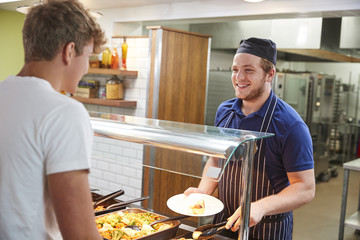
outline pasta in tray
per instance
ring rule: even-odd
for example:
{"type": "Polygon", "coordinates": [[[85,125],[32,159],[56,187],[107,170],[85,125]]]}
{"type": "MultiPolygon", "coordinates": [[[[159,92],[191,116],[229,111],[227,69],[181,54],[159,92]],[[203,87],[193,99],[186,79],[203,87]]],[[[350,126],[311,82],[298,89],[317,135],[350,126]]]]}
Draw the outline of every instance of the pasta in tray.
{"type": "Polygon", "coordinates": [[[109,214],[95,219],[98,229],[102,237],[113,240],[130,240],[140,238],[157,232],[163,230],[170,228],[174,225],[172,224],[165,224],[163,223],[155,224],[152,228],[149,224],[161,218],[157,215],[149,212],[141,213],[124,212],[120,211],[115,213],[109,214]],[[129,225],[134,225],[138,226],[140,230],[136,230],[129,228],[125,227],[129,225]]]}

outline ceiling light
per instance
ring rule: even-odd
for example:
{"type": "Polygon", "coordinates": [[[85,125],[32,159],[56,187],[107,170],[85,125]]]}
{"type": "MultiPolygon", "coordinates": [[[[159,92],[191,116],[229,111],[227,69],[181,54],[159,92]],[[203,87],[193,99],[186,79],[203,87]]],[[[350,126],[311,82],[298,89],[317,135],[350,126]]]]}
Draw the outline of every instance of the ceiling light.
{"type": "MultiPolygon", "coordinates": [[[[24,14],[27,14],[31,7],[41,4],[43,4],[43,0],[39,0],[41,1],[37,3],[35,3],[32,5],[26,5],[17,7],[16,10],[17,11],[24,14]]],[[[103,16],[103,14],[97,11],[89,10],[89,11],[91,15],[92,16],[98,19],[99,18],[103,16]]]]}
{"type": "Polygon", "coordinates": [[[22,1],[20,0],[0,0],[0,5],[2,3],[6,3],[11,2],[22,1]]]}
{"type": "Polygon", "coordinates": [[[249,2],[253,3],[265,1],[266,0],[244,0],[245,2],[249,2]]]}

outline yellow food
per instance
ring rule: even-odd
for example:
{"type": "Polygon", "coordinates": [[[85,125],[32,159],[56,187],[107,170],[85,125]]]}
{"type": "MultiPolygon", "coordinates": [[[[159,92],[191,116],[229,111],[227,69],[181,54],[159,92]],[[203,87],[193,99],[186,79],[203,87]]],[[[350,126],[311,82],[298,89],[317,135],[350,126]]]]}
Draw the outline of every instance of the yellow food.
{"type": "Polygon", "coordinates": [[[201,231],[194,231],[192,235],[193,239],[198,239],[199,237],[202,233],[201,231]]]}
{"type": "Polygon", "coordinates": [[[98,206],[93,210],[96,211],[100,211],[105,210],[105,207],[101,205],[99,206],[98,206]]]}
{"type": "Polygon", "coordinates": [[[141,213],[132,213],[119,211],[115,213],[109,214],[95,219],[97,226],[99,232],[101,236],[108,239],[117,240],[130,240],[139,238],[144,236],[149,235],[162,230],[170,228],[173,226],[172,224],[160,223],[153,226],[149,226],[149,224],[161,218],[157,215],[152,213],[147,212],[141,213]],[[129,225],[135,225],[139,227],[140,231],[125,227],[129,225]]]}
{"type": "Polygon", "coordinates": [[[205,210],[205,203],[203,199],[201,199],[199,200],[193,204],[190,205],[190,208],[193,214],[203,214],[205,210]]]}

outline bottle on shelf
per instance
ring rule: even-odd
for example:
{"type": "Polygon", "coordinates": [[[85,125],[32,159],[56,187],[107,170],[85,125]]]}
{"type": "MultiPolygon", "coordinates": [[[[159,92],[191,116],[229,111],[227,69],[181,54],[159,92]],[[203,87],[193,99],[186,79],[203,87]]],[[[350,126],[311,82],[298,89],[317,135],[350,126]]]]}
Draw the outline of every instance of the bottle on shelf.
{"type": "Polygon", "coordinates": [[[127,45],[126,41],[126,37],[124,37],[124,43],[122,45],[122,61],[121,70],[127,70],[126,62],[127,56],[128,45],[127,45]]]}
{"type": "Polygon", "coordinates": [[[117,50],[115,47],[114,49],[111,56],[111,69],[119,69],[119,57],[117,51],[117,50]]]}
{"type": "Polygon", "coordinates": [[[101,66],[103,68],[110,68],[111,66],[111,59],[112,55],[110,50],[108,47],[103,51],[102,55],[102,59],[101,66]]]}
{"type": "Polygon", "coordinates": [[[124,87],[122,82],[116,75],[112,75],[114,76],[108,80],[107,79],[106,86],[106,99],[114,100],[119,99],[123,99],[124,97],[124,87]]]}

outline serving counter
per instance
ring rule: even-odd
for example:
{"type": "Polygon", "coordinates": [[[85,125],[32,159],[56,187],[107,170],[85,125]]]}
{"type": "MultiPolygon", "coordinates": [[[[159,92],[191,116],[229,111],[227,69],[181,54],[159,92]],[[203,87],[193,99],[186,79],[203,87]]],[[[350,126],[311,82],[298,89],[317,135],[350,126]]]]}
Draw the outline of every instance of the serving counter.
{"type": "MultiPolygon", "coordinates": [[[[244,193],[240,200],[240,205],[244,211],[241,217],[241,225],[239,231],[239,239],[248,239],[251,185],[253,161],[253,157],[256,150],[256,141],[263,138],[271,137],[273,134],[232,129],[228,129],[202,125],[134,117],[130,116],[90,112],[91,123],[96,136],[115,139],[142,144],[145,146],[155,146],[159,148],[175,150],[194,154],[204,156],[203,158],[194,158],[194,161],[200,161],[201,166],[204,166],[209,157],[214,157],[224,159],[225,163],[222,168],[218,167],[209,167],[206,172],[196,172],[190,167],[174,168],[173,164],[158,164],[154,161],[148,161],[144,159],[142,166],[149,168],[200,179],[202,176],[207,178],[212,181],[217,182],[220,180],[229,161],[243,161],[242,167],[241,186],[244,193]]],[[[183,161],[179,158],[177,161],[183,161]]],[[[135,163],[129,162],[130,165],[135,163]]]]}

